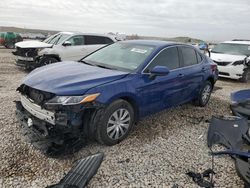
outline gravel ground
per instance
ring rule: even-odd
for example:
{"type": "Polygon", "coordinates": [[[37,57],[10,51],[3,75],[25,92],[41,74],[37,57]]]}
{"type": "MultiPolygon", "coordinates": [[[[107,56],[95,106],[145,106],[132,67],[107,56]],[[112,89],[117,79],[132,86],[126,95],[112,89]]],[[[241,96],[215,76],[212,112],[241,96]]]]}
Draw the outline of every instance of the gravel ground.
{"type": "MultiPolygon", "coordinates": [[[[69,169],[76,160],[97,152],[104,152],[105,156],[104,160],[98,172],[89,183],[88,188],[101,187],[172,187],[175,183],[182,187],[198,187],[185,174],[188,170],[201,171],[211,167],[211,157],[207,155],[209,151],[206,145],[206,136],[208,125],[205,120],[210,119],[212,115],[230,115],[229,104],[229,97],[231,92],[241,89],[249,88],[249,85],[230,80],[223,79],[217,82],[215,90],[207,107],[203,108],[195,107],[190,104],[164,111],[149,117],[138,123],[127,139],[115,146],[110,147],[101,145],[97,143],[90,143],[78,152],[70,156],[66,156],[59,159],[48,158],[35,149],[29,144],[25,142],[23,136],[20,134],[17,121],[14,114],[15,108],[13,101],[18,100],[18,93],[15,91],[21,81],[27,73],[14,66],[14,57],[10,54],[11,50],[0,49],[0,152],[0,159],[1,163],[0,168],[0,186],[5,188],[10,187],[43,187],[58,182],[69,169]],[[198,119],[202,119],[201,123],[198,119]]],[[[215,177],[216,187],[243,187],[243,184],[236,174],[234,167],[233,160],[228,157],[215,157],[215,177]]]]}

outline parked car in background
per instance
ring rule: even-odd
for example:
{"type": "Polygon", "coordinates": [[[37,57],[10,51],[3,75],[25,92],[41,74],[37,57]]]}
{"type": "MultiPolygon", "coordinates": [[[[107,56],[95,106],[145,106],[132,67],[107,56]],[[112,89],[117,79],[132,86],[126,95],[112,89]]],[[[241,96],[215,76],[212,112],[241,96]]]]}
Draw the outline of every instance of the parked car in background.
{"type": "Polygon", "coordinates": [[[77,61],[87,55],[108,44],[116,42],[116,39],[110,36],[98,34],[91,34],[75,32],[61,32],[56,34],[49,37],[42,42],[37,40],[29,41],[24,41],[16,44],[16,51],[12,53],[16,56],[16,65],[19,66],[24,67],[27,69],[33,69],[37,67],[57,62],[62,61],[77,61]]]}
{"type": "Polygon", "coordinates": [[[79,139],[83,134],[90,138],[94,138],[101,143],[108,145],[113,145],[118,143],[127,136],[136,121],[146,116],[157,112],[161,110],[192,101],[199,106],[205,106],[208,102],[215,83],[218,77],[217,66],[211,59],[203,54],[197,49],[189,45],[172,43],[161,41],[133,40],[118,42],[107,46],[91,54],[84,58],[79,62],[61,62],[38,68],[30,73],[24,80],[18,90],[21,94],[21,101],[17,101],[17,114],[23,126],[29,129],[35,129],[37,134],[40,132],[42,138],[46,138],[51,143],[57,146],[64,143],[65,139],[79,139]]]}
{"type": "Polygon", "coordinates": [[[218,66],[219,74],[220,77],[224,77],[234,79],[239,79],[244,82],[249,82],[250,80],[250,65],[249,61],[250,51],[250,41],[236,40],[232,40],[234,41],[228,41],[221,43],[217,45],[212,49],[210,57],[218,66]]]}
{"type": "Polygon", "coordinates": [[[12,32],[0,32],[0,45],[7,47],[5,48],[9,48],[11,49],[15,47],[15,43],[19,42],[23,40],[20,34],[12,32]]]}

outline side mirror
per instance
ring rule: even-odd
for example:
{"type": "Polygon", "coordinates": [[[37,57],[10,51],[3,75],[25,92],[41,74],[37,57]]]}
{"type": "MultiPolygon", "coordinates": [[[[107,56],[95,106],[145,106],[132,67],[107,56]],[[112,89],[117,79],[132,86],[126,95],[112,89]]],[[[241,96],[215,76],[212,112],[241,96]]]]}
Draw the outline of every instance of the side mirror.
{"type": "Polygon", "coordinates": [[[66,46],[71,46],[73,44],[69,41],[66,41],[61,45],[66,46]]]}
{"type": "Polygon", "coordinates": [[[164,76],[168,74],[169,74],[170,70],[165,66],[155,66],[150,72],[151,75],[155,77],[156,76],[164,76]]]}

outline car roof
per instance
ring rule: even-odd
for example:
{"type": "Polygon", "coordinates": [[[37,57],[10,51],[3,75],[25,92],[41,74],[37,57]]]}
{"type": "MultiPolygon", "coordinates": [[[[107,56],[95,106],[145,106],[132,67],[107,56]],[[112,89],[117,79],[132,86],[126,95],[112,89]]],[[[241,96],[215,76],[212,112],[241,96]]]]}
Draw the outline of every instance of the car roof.
{"type": "Polygon", "coordinates": [[[222,43],[236,44],[245,44],[250,45],[250,41],[240,41],[234,40],[236,41],[226,41],[222,43]]]}
{"type": "Polygon", "coordinates": [[[100,36],[112,38],[111,36],[104,34],[95,33],[91,33],[77,32],[72,31],[74,32],[70,31],[71,32],[65,31],[64,31],[62,32],[58,32],[62,34],[75,35],[89,35],[100,36]]]}
{"type": "Polygon", "coordinates": [[[185,45],[187,44],[174,42],[169,41],[153,40],[125,40],[127,41],[122,41],[122,43],[129,43],[143,45],[149,45],[157,47],[157,48],[170,46],[175,45],[185,45]]]}

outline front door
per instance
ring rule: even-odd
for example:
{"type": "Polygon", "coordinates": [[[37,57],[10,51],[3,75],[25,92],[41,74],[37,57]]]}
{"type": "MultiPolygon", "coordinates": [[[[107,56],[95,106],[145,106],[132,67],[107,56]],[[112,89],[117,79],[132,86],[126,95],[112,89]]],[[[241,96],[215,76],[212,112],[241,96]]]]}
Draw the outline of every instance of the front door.
{"type": "Polygon", "coordinates": [[[183,84],[180,80],[182,75],[180,73],[180,62],[179,53],[177,47],[170,47],[161,51],[151,63],[146,67],[141,76],[140,83],[138,83],[139,87],[137,89],[141,101],[142,107],[140,110],[141,112],[141,116],[145,116],[151,113],[157,112],[165,108],[171,107],[177,105],[181,103],[181,99],[183,84]],[[168,75],[162,76],[158,76],[154,78],[150,77],[150,72],[156,65],[165,66],[171,71],[168,75]]]}
{"type": "Polygon", "coordinates": [[[55,46],[56,50],[59,54],[60,58],[61,56],[62,61],[77,61],[81,59],[84,57],[85,46],[84,37],[83,35],[77,35],[68,39],[67,42],[68,40],[71,44],[70,46],[66,46],[60,45],[55,46]]]}

